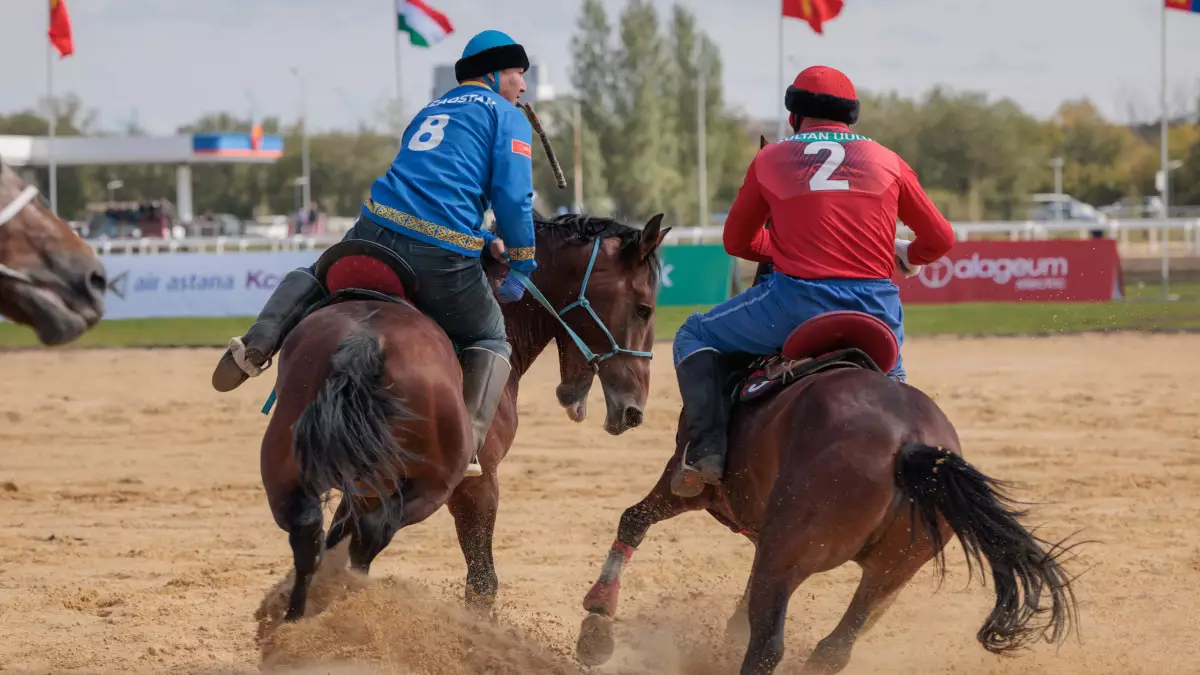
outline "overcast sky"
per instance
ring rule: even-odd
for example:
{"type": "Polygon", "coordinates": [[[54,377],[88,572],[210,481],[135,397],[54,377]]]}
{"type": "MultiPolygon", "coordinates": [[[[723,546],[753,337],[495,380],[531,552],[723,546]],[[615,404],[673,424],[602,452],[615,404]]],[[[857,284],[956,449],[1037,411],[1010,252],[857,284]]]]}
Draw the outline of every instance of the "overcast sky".
{"type": "MultiPolygon", "coordinates": [[[[55,92],[73,92],[100,112],[103,128],[121,128],[133,116],[153,133],[168,133],[205,112],[226,110],[295,117],[300,89],[290,70],[294,65],[309,76],[310,115],[315,128],[353,127],[358,119],[372,119],[395,91],[393,0],[66,0],[74,26],[76,54],[55,64],[55,92]]],[[[819,37],[800,21],[788,20],[785,32],[788,79],[803,66],[821,62],[845,70],[861,89],[892,89],[914,96],[937,84],[1013,98],[1034,115],[1047,116],[1062,99],[1087,96],[1115,120],[1128,121],[1131,106],[1142,119],[1158,118],[1161,0],[1012,0],[980,3],[967,0],[847,0],[843,12],[819,37]]],[[[568,90],[568,50],[580,4],[577,0],[427,0],[450,17],[457,31],[432,51],[404,45],[402,71],[410,111],[429,99],[433,64],[454,62],[470,35],[490,27],[511,33],[546,69],[557,90],[568,90]]],[[[727,101],[756,117],[774,117],[783,104],[776,73],[778,0],[683,0],[723,50],[727,101]]],[[[46,0],[0,0],[0,40],[5,60],[0,69],[0,113],[33,106],[46,92],[46,0]]],[[[1200,91],[1200,16],[1171,11],[1168,44],[1172,101],[1194,100],[1200,91]]],[[[605,0],[611,12],[621,9],[626,0],[605,0]]],[[[655,0],[665,13],[671,2],[655,0]]]]}

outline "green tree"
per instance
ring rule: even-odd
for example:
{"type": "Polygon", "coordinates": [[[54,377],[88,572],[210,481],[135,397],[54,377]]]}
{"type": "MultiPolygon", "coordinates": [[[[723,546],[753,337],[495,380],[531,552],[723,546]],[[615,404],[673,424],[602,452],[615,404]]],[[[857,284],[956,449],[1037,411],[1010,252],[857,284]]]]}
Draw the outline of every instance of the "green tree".
{"type": "MultiPolygon", "coordinates": [[[[619,134],[615,113],[615,87],[614,69],[616,58],[612,45],[612,30],[601,0],[584,0],[577,26],[577,32],[571,39],[572,67],[571,81],[581,105],[582,128],[586,131],[584,146],[584,176],[585,204],[592,205],[597,197],[608,197],[608,152],[612,149],[619,134]],[[591,152],[593,144],[597,152],[591,152]]],[[[559,143],[556,148],[564,147],[559,143]]]]}
{"type": "MultiPolygon", "coordinates": [[[[1064,158],[1063,180],[1065,192],[1080,200],[1096,205],[1109,204],[1141,191],[1137,174],[1155,154],[1152,147],[1128,128],[1110,124],[1088,100],[1063,102],[1056,114],[1059,124],[1051,123],[1053,150],[1064,158]]],[[[1151,173],[1150,182],[1152,187],[1153,177],[1151,173]]]]}
{"type": "MultiPolygon", "coordinates": [[[[40,101],[37,110],[27,109],[8,116],[0,116],[0,134],[46,136],[49,132],[49,119],[54,118],[56,137],[71,137],[96,134],[97,113],[93,110],[87,110],[77,96],[70,94],[40,101]]],[[[86,203],[104,198],[104,190],[95,167],[85,166],[60,166],[56,168],[57,198],[58,211],[64,217],[70,219],[82,219],[86,217],[86,203]]],[[[49,199],[49,168],[39,168],[33,172],[38,183],[49,199]]]]}
{"type": "Polygon", "coordinates": [[[615,65],[615,111],[620,130],[606,149],[608,157],[620,159],[608,163],[608,184],[618,213],[634,222],[657,212],[672,213],[673,195],[680,188],[682,180],[676,160],[678,149],[677,125],[670,119],[668,58],[663,37],[659,31],[659,19],[653,4],[647,0],[631,0],[620,19],[620,46],[615,65]]]}

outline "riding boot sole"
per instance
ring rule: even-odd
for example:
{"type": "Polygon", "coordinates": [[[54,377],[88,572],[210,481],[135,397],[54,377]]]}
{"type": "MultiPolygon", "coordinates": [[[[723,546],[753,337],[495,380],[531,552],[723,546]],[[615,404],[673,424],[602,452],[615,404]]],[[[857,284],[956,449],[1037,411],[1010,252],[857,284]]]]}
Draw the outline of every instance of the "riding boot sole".
{"type": "Polygon", "coordinates": [[[670,487],[671,492],[676,496],[684,498],[690,498],[698,496],[707,486],[700,476],[700,472],[686,465],[682,465],[672,475],[670,487]]]}
{"type": "Polygon", "coordinates": [[[719,456],[708,456],[702,458],[691,465],[682,462],[672,477],[671,484],[671,492],[677,496],[687,498],[698,496],[708,486],[719,486],[723,475],[722,466],[724,462],[719,456]]]}
{"type": "Polygon", "coordinates": [[[215,390],[223,393],[231,391],[237,388],[249,378],[238,366],[230,350],[225,351],[212,375],[212,385],[215,390]]]}

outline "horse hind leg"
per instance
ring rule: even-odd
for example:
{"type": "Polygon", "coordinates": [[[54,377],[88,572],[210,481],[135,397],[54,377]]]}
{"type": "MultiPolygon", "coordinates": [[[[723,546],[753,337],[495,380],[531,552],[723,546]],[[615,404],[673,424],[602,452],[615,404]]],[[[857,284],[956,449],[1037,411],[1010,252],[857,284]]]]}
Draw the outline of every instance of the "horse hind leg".
{"type": "Polygon", "coordinates": [[[838,625],[828,636],[821,640],[806,662],[803,673],[807,675],[825,675],[840,672],[848,665],[857,638],[869,631],[895,600],[903,588],[913,577],[938,551],[932,538],[925,532],[913,530],[911,515],[903,506],[907,501],[897,498],[893,503],[893,514],[878,540],[862,550],[855,559],[862,568],[862,575],[854,596],[838,625]]]}
{"type": "Polygon", "coordinates": [[[764,540],[758,547],[748,591],[747,611],[749,627],[749,637],[740,675],[771,675],[782,660],[784,652],[784,631],[789,600],[797,587],[815,571],[796,560],[795,556],[790,556],[786,542],[764,540]]]}
{"type": "MultiPolygon", "coordinates": [[[[792,483],[777,483],[772,492],[771,504],[766,513],[753,567],[748,606],[750,635],[741,671],[742,675],[768,675],[775,672],[784,655],[784,629],[789,600],[797,587],[812,575],[833,569],[848,561],[859,558],[863,551],[862,541],[866,540],[887,508],[891,491],[879,490],[876,483],[842,481],[838,497],[830,502],[816,496],[798,500],[778,499],[779,494],[804,494],[806,487],[792,483]]],[[[826,476],[840,467],[836,462],[823,467],[809,469],[807,485],[832,484],[826,476]]]]}
{"type": "Polygon", "coordinates": [[[749,599],[754,577],[752,572],[749,577],[744,591],[726,625],[726,638],[727,642],[744,646],[748,640],[750,635],[749,614],[749,599]]]}
{"type": "Polygon", "coordinates": [[[345,537],[351,533],[352,522],[350,510],[350,500],[344,497],[342,498],[333,516],[330,527],[326,536],[325,545],[325,550],[331,550],[335,548],[343,541],[345,537]]]}
{"type": "Polygon", "coordinates": [[[385,509],[378,505],[369,511],[352,506],[359,515],[351,530],[350,558],[351,568],[366,575],[373,561],[390,543],[399,530],[424,520],[434,513],[445,503],[447,495],[440,489],[428,490],[411,482],[406,482],[388,498],[385,509]]]}
{"type": "Polygon", "coordinates": [[[296,621],[304,615],[306,607],[308,590],[321,553],[323,520],[320,498],[297,487],[288,497],[282,517],[282,523],[289,532],[289,542],[293,552],[295,575],[293,588],[284,621],[296,621]]]}
{"type": "Polygon", "coordinates": [[[903,588],[929,558],[925,557],[899,568],[885,569],[864,566],[862,576],[853,598],[837,627],[826,637],[820,641],[804,666],[802,675],[830,675],[840,672],[848,665],[853,647],[858,637],[870,630],[896,599],[903,588]]]}

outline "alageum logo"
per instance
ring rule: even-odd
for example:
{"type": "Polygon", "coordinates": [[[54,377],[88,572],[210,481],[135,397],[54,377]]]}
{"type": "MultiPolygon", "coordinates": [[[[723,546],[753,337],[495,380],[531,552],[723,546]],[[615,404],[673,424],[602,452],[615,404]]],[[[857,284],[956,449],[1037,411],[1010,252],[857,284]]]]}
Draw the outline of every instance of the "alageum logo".
{"type": "Polygon", "coordinates": [[[934,289],[945,287],[954,279],[990,279],[999,286],[1014,282],[1017,289],[1026,290],[1065,288],[1069,270],[1068,260],[1062,257],[1026,258],[981,258],[977,252],[968,258],[954,260],[944,257],[923,267],[918,277],[924,286],[934,289]]]}

